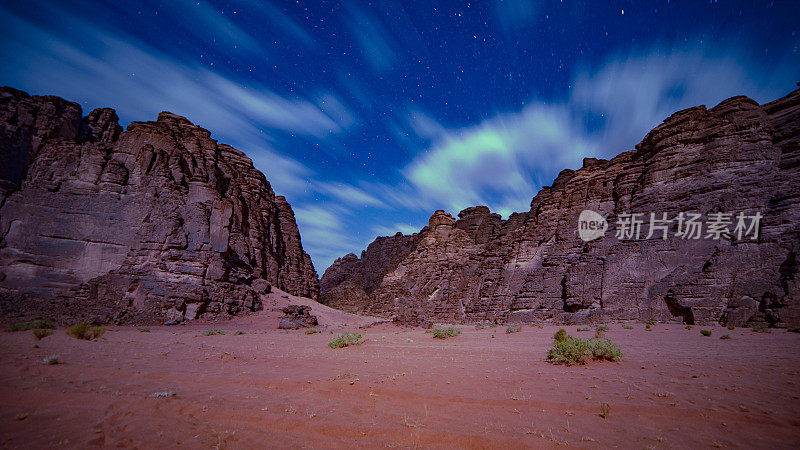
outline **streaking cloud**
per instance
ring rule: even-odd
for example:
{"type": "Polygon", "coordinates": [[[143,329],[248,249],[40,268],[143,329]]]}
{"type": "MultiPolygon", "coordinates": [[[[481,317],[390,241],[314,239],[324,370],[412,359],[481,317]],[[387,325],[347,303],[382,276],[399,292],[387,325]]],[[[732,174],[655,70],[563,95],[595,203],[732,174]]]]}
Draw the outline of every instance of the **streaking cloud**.
{"type": "Polygon", "coordinates": [[[67,6],[51,0],[33,0],[0,5],[0,82],[36,94],[54,94],[80,102],[85,112],[104,105],[116,109],[124,126],[132,120],[153,120],[161,110],[173,111],[210,130],[214,138],[243,150],[265,174],[275,191],[286,196],[296,211],[304,245],[321,273],[338,256],[360,250],[377,235],[419,231],[435,208],[453,213],[480,203],[503,215],[528,210],[531,197],[565,168],[579,168],[584,157],[610,157],[632,148],[647,132],[676,110],[702,104],[712,106],[730,96],[744,94],[760,101],[779,97],[792,89],[800,78],[800,39],[794,18],[800,15],[800,4],[789,2],[723,4],[715,2],[644,2],[624,8],[597,2],[548,2],[513,0],[482,2],[265,2],[249,0],[156,2],[148,0],[129,5],[78,0],[67,6]]]}

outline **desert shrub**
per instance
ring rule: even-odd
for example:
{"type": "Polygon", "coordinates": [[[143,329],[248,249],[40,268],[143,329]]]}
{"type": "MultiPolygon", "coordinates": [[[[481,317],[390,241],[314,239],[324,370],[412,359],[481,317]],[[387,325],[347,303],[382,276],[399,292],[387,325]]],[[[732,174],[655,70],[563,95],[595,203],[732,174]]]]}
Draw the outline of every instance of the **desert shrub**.
{"type": "Polygon", "coordinates": [[[605,418],[603,419],[607,418],[610,411],[610,405],[607,403],[602,403],[600,407],[600,417],[605,418]]]}
{"type": "Polygon", "coordinates": [[[522,328],[521,326],[512,327],[514,326],[508,326],[506,330],[506,334],[515,333],[515,332],[519,332],[523,329],[522,328]]]}
{"type": "Polygon", "coordinates": [[[560,329],[554,334],[553,339],[556,341],[562,341],[566,339],[567,337],[567,333],[565,329],[560,329]]]}
{"type": "Polygon", "coordinates": [[[728,325],[727,328],[729,330],[734,330],[736,327],[733,325],[728,325]]]}
{"type": "Polygon", "coordinates": [[[432,333],[434,338],[445,339],[450,337],[454,337],[461,334],[461,330],[453,327],[438,327],[426,331],[426,333],[432,333]]]}
{"type": "Polygon", "coordinates": [[[355,333],[346,333],[340,335],[335,339],[328,344],[329,347],[333,349],[346,347],[353,345],[358,345],[362,343],[361,338],[361,334],[355,333]]]}
{"type": "Polygon", "coordinates": [[[608,331],[609,328],[606,326],[599,326],[595,329],[598,331],[599,331],[603,332],[608,331]]]}
{"type": "Polygon", "coordinates": [[[712,332],[711,330],[704,329],[700,331],[703,336],[707,337],[711,336],[712,332]]]}
{"type": "Polygon", "coordinates": [[[766,325],[762,324],[752,325],[751,330],[752,332],[767,333],[769,333],[768,327],[766,325]]]}
{"type": "Polygon", "coordinates": [[[148,328],[139,328],[138,331],[144,333],[150,332],[150,329],[148,328]]]}
{"type": "Polygon", "coordinates": [[[494,328],[498,327],[498,324],[492,324],[488,327],[493,328],[494,328]]]}
{"type": "Polygon", "coordinates": [[[789,332],[800,333],[800,327],[795,327],[791,328],[788,328],[787,331],[789,332]]]}
{"type": "Polygon", "coordinates": [[[624,325],[623,327],[624,329],[628,329],[629,330],[634,329],[634,327],[630,325],[624,325]]]}
{"type": "Polygon", "coordinates": [[[655,325],[655,321],[651,320],[645,322],[647,323],[645,324],[650,325],[655,325]]]}
{"type": "Polygon", "coordinates": [[[645,326],[646,330],[651,330],[651,324],[647,323],[645,326]]]}
{"type": "Polygon", "coordinates": [[[691,325],[686,325],[686,327],[684,327],[688,330],[690,330],[694,327],[691,325]]]}
{"type": "Polygon", "coordinates": [[[204,337],[205,336],[218,335],[223,335],[227,333],[223,330],[219,329],[208,329],[203,332],[204,337]]]}
{"type": "Polygon", "coordinates": [[[561,336],[557,332],[554,338],[553,347],[548,351],[547,360],[556,363],[568,365],[579,364],[585,364],[588,359],[615,361],[619,360],[622,356],[621,350],[609,339],[584,339],[567,335],[561,336]]]}
{"type": "Polygon", "coordinates": [[[559,340],[554,339],[553,347],[548,351],[547,360],[570,365],[584,363],[591,353],[590,345],[588,340],[577,338],[571,336],[567,336],[559,340]]]}
{"type": "Polygon", "coordinates": [[[90,325],[86,323],[82,323],[80,324],[76,324],[67,329],[66,332],[67,334],[79,339],[91,339],[88,337],[89,329],[90,325]]]}
{"type": "Polygon", "coordinates": [[[234,332],[234,335],[241,335],[246,334],[246,332],[242,330],[238,330],[234,332]]]}
{"type": "Polygon", "coordinates": [[[91,340],[95,339],[99,337],[106,332],[106,328],[99,326],[92,326],[86,323],[80,323],[72,326],[66,330],[67,334],[75,338],[83,340],[91,340]]]}
{"type": "Polygon", "coordinates": [[[599,329],[595,331],[595,339],[604,339],[605,337],[605,331],[599,329]]]}
{"type": "Polygon", "coordinates": [[[305,330],[305,334],[312,334],[321,333],[321,331],[319,329],[315,328],[311,327],[313,328],[306,328],[305,330]]]}
{"type": "Polygon", "coordinates": [[[731,338],[729,334],[725,334],[721,336],[720,339],[726,339],[726,340],[731,338]]]}
{"type": "Polygon", "coordinates": [[[579,328],[578,327],[577,332],[583,332],[590,331],[590,328],[586,327],[587,328],[579,328]]]}
{"type": "Polygon", "coordinates": [[[12,326],[7,330],[11,332],[32,330],[35,329],[52,329],[56,328],[55,323],[45,320],[33,320],[31,321],[23,322],[19,322],[12,325],[12,326]]]}
{"type": "Polygon", "coordinates": [[[40,340],[44,338],[53,334],[53,330],[49,329],[34,329],[33,331],[33,335],[35,336],[37,340],[40,340]]]}
{"type": "Polygon", "coordinates": [[[50,355],[42,359],[42,363],[46,365],[55,365],[60,364],[60,359],[59,355],[50,355]]]}
{"type": "Polygon", "coordinates": [[[485,328],[485,325],[481,324],[476,324],[475,327],[476,330],[480,330],[485,328]]]}
{"type": "Polygon", "coordinates": [[[618,361],[622,356],[621,350],[609,339],[597,339],[589,341],[593,343],[592,356],[596,359],[612,361],[618,361]]]}

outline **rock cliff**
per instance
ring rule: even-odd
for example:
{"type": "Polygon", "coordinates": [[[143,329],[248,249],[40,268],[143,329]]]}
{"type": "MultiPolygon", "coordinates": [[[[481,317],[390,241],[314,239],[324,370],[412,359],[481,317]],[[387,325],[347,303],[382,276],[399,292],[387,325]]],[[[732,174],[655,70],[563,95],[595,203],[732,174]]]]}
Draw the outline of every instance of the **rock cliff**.
{"type": "Polygon", "coordinates": [[[438,210],[419,234],[377,238],[359,258],[352,254],[336,261],[321,278],[321,302],[386,316],[404,315],[408,310],[439,321],[557,322],[568,323],[620,320],[708,323],[800,325],[800,280],[797,273],[800,248],[800,89],[783,98],[763,105],[745,97],[733,97],[711,109],[701,106],[677,112],[645,136],[635,148],[610,160],[586,159],[580,170],[564,170],[532,199],[529,212],[512,214],[506,221],[482,206],[462,210],[457,220],[438,210]],[[584,241],[578,233],[578,218],[583,210],[592,210],[607,221],[608,230],[597,239],[584,241]],[[702,233],[698,238],[686,232],[691,214],[699,214],[702,233]],[[715,219],[729,219],[728,233],[717,238],[711,233],[715,219]],[[639,240],[626,225],[632,216],[643,221],[639,240]],[[745,217],[761,214],[737,231],[739,213],[745,217]],[[761,229],[748,229],[756,221],[761,229]],[[647,239],[652,224],[654,233],[647,239]]]}
{"type": "Polygon", "coordinates": [[[162,112],[154,122],[132,122],[124,132],[113,109],[96,109],[83,118],[80,105],[52,96],[32,96],[14,89],[0,87],[0,314],[7,316],[41,315],[55,318],[104,322],[158,322],[241,314],[262,308],[259,295],[273,285],[293,294],[315,298],[318,293],[318,279],[309,256],[303,251],[293,211],[284,198],[275,195],[265,177],[242,152],[211,139],[210,132],[173,113],[162,112]]]}

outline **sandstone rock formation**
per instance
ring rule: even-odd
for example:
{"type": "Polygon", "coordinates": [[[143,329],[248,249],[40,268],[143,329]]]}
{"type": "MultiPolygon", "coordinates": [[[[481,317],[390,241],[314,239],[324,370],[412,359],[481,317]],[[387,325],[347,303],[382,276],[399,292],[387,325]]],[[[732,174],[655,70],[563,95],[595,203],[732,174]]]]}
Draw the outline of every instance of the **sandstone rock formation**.
{"type": "Polygon", "coordinates": [[[127,322],[158,322],[240,314],[261,308],[260,296],[273,285],[299,296],[317,297],[318,278],[308,255],[303,251],[292,209],[283,197],[275,195],[263,174],[255,169],[244,153],[211,139],[210,132],[177,115],[162,111],[155,122],[134,122],[123,132],[113,109],[96,109],[83,118],[79,105],[54,96],[35,97],[11,88],[0,88],[0,315],[41,315],[61,319],[127,322]]]}
{"type": "Polygon", "coordinates": [[[281,309],[284,314],[279,323],[279,329],[298,329],[302,327],[313,327],[318,325],[318,321],[316,316],[310,314],[311,310],[311,307],[304,305],[290,305],[281,309]]]}
{"type": "Polygon", "coordinates": [[[800,325],[800,280],[798,276],[798,253],[800,249],[800,89],[778,100],[762,105],[746,97],[731,98],[711,109],[697,107],[677,112],[648,134],[634,150],[625,152],[610,160],[585,159],[581,170],[563,170],[550,187],[543,188],[532,200],[529,212],[513,214],[505,221],[485,207],[467,208],[455,219],[438,210],[419,234],[377,238],[359,258],[352,254],[335,261],[321,279],[322,303],[385,316],[406,315],[409,308],[438,321],[560,322],[565,323],[620,320],[743,324],[757,322],[779,326],[800,325]],[[648,233],[650,213],[675,219],[680,212],[700,213],[706,222],[713,213],[761,213],[759,238],[737,237],[686,239],[677,236],[677,220],[670,223],[666,239],[658,238],[631,240],[617,237],[627,213],[643,213],[642,238],[648,233]],[[585,208],[605,216],[610,227],[602,238],[585,242],[578,235],[578,217],[585,208]]]}

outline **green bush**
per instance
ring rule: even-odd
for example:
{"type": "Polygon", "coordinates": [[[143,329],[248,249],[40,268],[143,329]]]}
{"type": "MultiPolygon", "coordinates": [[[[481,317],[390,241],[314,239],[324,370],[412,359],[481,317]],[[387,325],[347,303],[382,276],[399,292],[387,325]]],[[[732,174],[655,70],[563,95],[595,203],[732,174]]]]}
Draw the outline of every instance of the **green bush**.
{"type": "Polygon", "coordinates": [[[476,330],[480,330],[485,328],[485,325],[481,324],[476,324],[475,327],[476,330]]]}
{"type": "Polygon", "coordinates": [[[49,329],[34,329],[33,331],[33,335],[35,336],[37,340],[40,340],[44,338],[53,334],[53,330],[49,329]]]}
{"type": "Polygon", "coordinates": [[[204,337],[205,336],[218,335],[222,335],[226,334],[226,332],[220,329],[208,329],[203,332],[204,337]]]}
{"type": "Polygon", "coordinates": [[[562,341],[566,339],[568,335],[565,329],[560,329],[554,334],[553,339],[556,341],[562,341]]]}
{"type": "Polygon", "coordinates": [[[751,327],[751,331],[754,332],[765,333],[769,333],[769,330],[767,326],[763,324],[758,324],[751,327]]]}
{"type": "Polygon", "coordinates": [[[721,336],[720,339],[729,339],[731,338],[729,334],[725,334],[721,336]]]}
{"type": "Polygon", "coordinates": [[[492,324],[488,327],[493,328],[494,328],[498,327],[498,324],[492,324]]]}
{"type": "Polygon", "coordinates": [[[584,364],[590,359],[617,361],[622,357],[622,351],[609,339],[584,339],[559,333],[564,330],[559,330],[554,337],[553,347],[548,351],[547,360],[555,363],[569,365],[580,364],[584,364]]]}
{"type": "Polygon", "coordinates": [[[650,320],[645,323],[648,325],[655,325],[656,323],[655,321],[651,320],[650,320]]]}
{"type": "Polygon", "coordinates": [[[579,328],[578,327],[577,332],[583,332],[590,331],[590,328],[586,327],[587,328],[579,328]]]}
{"type": "Polygon", "coordinates": [[[595,339],[593,340],[589,340],[593,345],[592,352],[592,356],[596,359],[612,361],[618,361],[622,356],[621,350],[609,339],[595,339]]]}
{"type": "Polygon", "coordinates": [[[52,329],[56,328],[55,323],[45,320],[33,320],[31,321],[23,322],[19,322],[12,325],[12,326],[7,330],[11,332],[32,330],[35,329],[52,329]]]}
{"type": "Polygon", "coordinates": [[[246,334],[246,332],[242,330],[238,330],[234,332],[234,335],[242,335],[246,334]]]}
{"type": "Polygon", "coordinates": [[[604,339],[605,337],[605,331],[599,329],[595,331],[595,339],[604,339]]]}
{"type": "Polygon", "coordinates": [[[362,343],[361,338],[361,334],[344,333],[340,335],[335,339],[328,344],[329,347],[333,349],[345,347],[353,345],[358,345],[362,343]]]}
{"type": "Polygon", "coordinates": [[[647,323],[645,327],[647,331],[648,330],[651,330],[651,324],[647,323]]]}
{"type": "Polygon", "coordinates": [[[686,327],[684,327],[688,330],[691,330],[693,326],[691,325],[686,325],[686,327]]]}
{"type": "Polygon", "coordinates": [[[522,328],[521,326],[512,327],[514,326],[508,326],[506,330],[506,334],[514,333],[519,332],[523,329],[522,328]]]}
{"type": "Polygon", "coordinates": [[[432,333],[434,338],[445,339],[450,337],[454,337],[461,334],[461,330],[453,327],[437,327],[437,328],[426,330],[426,333],[432,333]]]}
{"type": "Polygon", "coordinates": [[[598,331],[604,332],[609,330],[610,329],[606,326],[599,326],[595,329],[598,331]]]}
{"type": "Polygon", "coordinates": [[[713,331],[709,330],[703,329],[702,331],[701,329],[701,334],[706,337],[707,337],[711,336],[712,332],[713,331]]]}
{"type": "Polygon", "coordinates": [[[150,330],[149,328],[139,328],[138,331],[143,333],[147,333],[151,331],[150,330]]]}
{"type": "Polygon", "coordinates": [[[800,333],[800,327],[795,327],[791,328],[788,328],[787,331],[789,332],[800,333]]]}
{"type": "Polygon", "coordinates": [[[311,327],[313,328],[306,328],[305,330],[305,334],[312,334],[321,333],[321,331],[319,329],[315,328],[311,327]]]}
{"type": "Polygon", "coordinates": [[[734,330],[736,327],[733,325],[728,325],[727,328],[729,330],[734,330]]]}
{"type": "Polygon", "coordinates": [[[623,328],[626,329],[630,330],[634,329],[634,327],[630,325],[624,325],[623,328]]]}
{"type": "Polygon", "coordinates": [[[106,330],[104,327],[96,326],[92,326],[86,323],[80,323],[72,326],[66,330],[67,334],[75,338],[85,340],[92,340],[97,338],[104,334],[106,330]]]}

